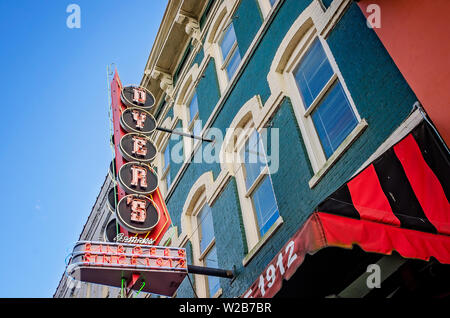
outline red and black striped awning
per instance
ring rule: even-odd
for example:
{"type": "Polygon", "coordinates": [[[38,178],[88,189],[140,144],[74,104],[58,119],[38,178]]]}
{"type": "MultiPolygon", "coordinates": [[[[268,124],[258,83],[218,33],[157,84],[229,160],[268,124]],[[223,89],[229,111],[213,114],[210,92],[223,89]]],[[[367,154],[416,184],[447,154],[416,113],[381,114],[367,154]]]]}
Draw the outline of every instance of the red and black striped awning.
{"type": "Polygon", "coordinates": [[[397,227],[425,232],[450,235],[450,156],[427,122],[423,121],[412,130],[406,137],[385,152],[367,167],[318,205],[317,212],[323,212],[358,219],[392,225],[397,227]]]}
{"type": "Polygon", "coordinates": [[[396,250],[402,257],[428,261],[432,257],[444,264],[450,264],[450,155],[432,128],[426,121],[422,121],[405,137],[381,155],[318,205],[315,211],[272,260],[258,278],[241,297],[272,297],[280,290],[283,279],[288,280],[302,263],[306,254],[312,254],[320,249],[332,246],[346,248],[351,248],[356,244],[365,251],[389,255],[396,250]]]}

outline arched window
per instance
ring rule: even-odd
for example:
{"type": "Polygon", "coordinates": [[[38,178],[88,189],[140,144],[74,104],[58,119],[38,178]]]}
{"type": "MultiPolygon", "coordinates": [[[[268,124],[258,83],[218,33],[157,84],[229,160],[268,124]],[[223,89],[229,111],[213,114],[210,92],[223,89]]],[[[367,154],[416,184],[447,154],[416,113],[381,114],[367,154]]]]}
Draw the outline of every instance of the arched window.
{"type": "MultiPolygon", "coordinates": [[[[181,222],[183,231],[191,242],[193,253],[193,264],[199,266],[204,266],[214,268],[219,268],[215,237],[212,211],[207,201],[209,193],[213,186],[213,181],[212,172],[207,172],[201,176],[194,184],[187,196],[183,209],[182,218],[181,222]]],[[[219,296],[221,292],[219,277],[200,275],[195,275],[195,284],[196,292],[199,297],[215,297],[219,296]]]]}
{"type": "Polygon", "coordinates": [[[241,62],[241,57],[236,36],[236,30],[233,23],[233,15],[240,1],[224,0],[222,4],[219,7],[206,37],[205,48],[205,53],[214,58],[216,67],[217,76],[219,83],[220,89],[222,93],[226,90],[241,62]]]}
{"type": "MultiPolygon", "coordinates": [[[[194,64],[185,77],[175,103],[180,117],[183,123],[183,130],[188,133],[198,136],[201,136],[202,128],[202,123],[200,119],[198,97],[196,87],[199,75],[199,69],[198,64],[194,64]]],[[[193,150],[196,140],[187,137],[183,139],[187,157],[189,153],[193,150]]]]}
{"type": "Polygon", "coordinates": [[[269,169],[264,140],[264,128],[258,128],[255,124],[256,116],[260,116],[262,107],[260,98],[256,96],[243,105],[237,114],[227,132],[221,152],[221,160],[226,161],[226,166],[235,177],[238,191],[246,237],[249,253],[244,260],[244,264],[252,258],[259,249],[271,236],[282,223],[269,169]]]}
{"type": "Polygon", "coordinates": [[[302,55],[294,69],[288,74],[294,78],[291,82],[296,84],[297,93],[294,98],[301,106],[301,110],[304,119],[303,123],[307,129],[309,138],[314,140],[319,157],[324,157],[322,161],[328,159],[356,126],[360,120],[357,116],[357,113],[350,103],[349,96],[345,91],[335,69],[337,66],[333,67],[324,49],[324,45],[319,37],[313,37],[306,50],[302,55]]]}
{"type": "Polygon", "coordinates": [[[240,161],[234,164],[235,174],[240,195],[243,218],[247,224],[251,229],[247,238],[251,242],[250,248],[253,248],[264,236],[275,223],[280,216],[267,163],[266,155],[262,141],[261,136],[255,128],[252,121],[250,119],[243,127],[236,141],[235,150],[239,157],[240,161]]]}
{"type": "Polygon", "coordinates": [[[202,126],[201,121],[199,117],[199,113],[198,100],[197,91],[196,93],[195,89],[188,104],[187,110],[188,112],[188,128],[189,132],[197,136],[201,136],[202,126]]]}
{"type": "Polygon", "coordinates": [[[224,29],[221,36],[219,40],[219,45],[221,54],[220,65],[221,63],[220,69],[226,71],[228,82],[232,78],[238,67],[241,61],[241,56],[239,50],[235,32],[234,26],[231,21],[228,26],[224,29]]]}
{"type": "Polygon", "coordinates": [[[276,53],[268,75],[269,86],[273,95],[277,95],[281,92],[291,98],[294,107],[294,111],[300,128],[314,174],[309,183],[310,187],[314,187],[323,176],[351,145],[367,126],[367,122],[361,118],[327,42],[318,30],[316,24],[325,14],[318,3],[313,2],[296,20],[282,41],[276,53]]]}

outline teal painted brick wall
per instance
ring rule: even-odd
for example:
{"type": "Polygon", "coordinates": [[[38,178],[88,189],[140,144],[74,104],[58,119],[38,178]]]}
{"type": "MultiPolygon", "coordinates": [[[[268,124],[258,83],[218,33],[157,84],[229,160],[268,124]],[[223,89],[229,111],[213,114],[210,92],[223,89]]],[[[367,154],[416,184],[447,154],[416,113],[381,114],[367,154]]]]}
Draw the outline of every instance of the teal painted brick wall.
{"type": "Polygon", "coordinates": [[[241,0],[240,3],[233,16],[233,25],[235,29],[236,36],[241,57],[243,57],[245,53],[249,47],[259,29],[262,24],[262,18],[257,0],[241,0]]]}
{"type": "Polygon", "coordinates": [[[199,67],[204,58],[204,53],[203,49],[200,49],[199,51],[194,58],[192,63],[191,66],[195,64],[198,64],[199,67]]]}
{"type": "MultiPolygon", "coordinates": [[[[247,252],[246,241],[238,195],[235,178],[231,178],[224,191],[211,208],[214,226],[214,230],[216,237],[216,246],[218,257],[219,268],[242,271],[242,260],[247,252]]],[[[238,287],[239,282],[234,282],[230,285],[230,279],[221,278],[220,283],[224,296],[235,294],[236,287],[238,287]]]]}
{"type": "Polygon", "coordinates": [[[321,0],[325,8],[328,8],[331,4],[333,1],[334,0],[321,0]]]}
{"type": "MultiPolygon", "coordinates": [[[[173,160],[173,158],[177,158],[185,155],[184,152],[184,148],[179,146],[182,139],[182,137],[180,136],[175,134],[171,134],[169,141],[170,148],[171,154],[170,171],[169,171],[171,178],[172,182],[174,181],[177,174],[182,165],[182,162],[178,162],[173,160]],[[175,148],[177,147],[178,149],[175,148]]],[[[183,131],[182,126],[182,121],[178,120],[175,126],[174,130],[177,131],[181,132],[183,131]]]]}
{"type": "Polygon", "coordinates": [[[208,63],[196,88],[198,101],[199,114],[199,118],[203,121],[203,126],[206,121],[211,113],[214,107],[217,103],[220,97],[220,90],[216,71],[215,66],[215,62],[212,57],[208,62],[208,63]]]}
{"type": "Polygon", "coordinates": [[[172,120],[174,116],[173,105],[168,111],[163,121],[168,117],[172,118],[172,120]]]}
{"type": "Polygon", "coordinates": [[[410,112],[414,103],[417,99],[398,69],[373,30],[366,27],[366,19],[357,5],[353,2],[348,10],[329,37],[327,41],[362,118],[366,118],[369,124],[366,143],[369,143],[372,149],[380,144],[401,122],[410,112]]]}
{"type": "MultiPolygon", "coordinates": [[[[245,235],[240,210],[237,193],[236,181],[232,177],[226,186],[222,194],[211,207],[211,211],[213,218],[213,222],[215,237],[221,239],[216,239],[216,245],[217,253],[222,256],[218,259],[220,268],[233,270],[235,266],[240,264],[246,252],[246,246],[245,235]]],[[[240,282],[234,282],[231,285],[229,279],[221,278],[220,283],[224,295],[234,294],[237,285],[238,287],[240,282]]],[[[178,292],[178,297],[190,297],[191,289],[189,282],[184,281],[178,292]]],[[[238,271],[242,269],[237,268],[238,271]]]]}
{"type": "MultiPolygon", "coordinates": [[[[192,162],[187,167],[182,178],[180,179],[178,184],[171,195],[166,201],[167,206],[172,218],[172,222],[181,229],[180,223],[180,219],[182,211],[187,195],[195,181],[205,172],[212,171],[215,179],[220,172],[220,163],[213,163],[209,164],[192,162]]],[[[203,142],[202,148],[206,147],[208,143],[203,142]]],[[[195,155],[200,156],[202,152],[199,152],[195,155]]],[[[197,161],[194,157],[193,161],[197,161]]]]}

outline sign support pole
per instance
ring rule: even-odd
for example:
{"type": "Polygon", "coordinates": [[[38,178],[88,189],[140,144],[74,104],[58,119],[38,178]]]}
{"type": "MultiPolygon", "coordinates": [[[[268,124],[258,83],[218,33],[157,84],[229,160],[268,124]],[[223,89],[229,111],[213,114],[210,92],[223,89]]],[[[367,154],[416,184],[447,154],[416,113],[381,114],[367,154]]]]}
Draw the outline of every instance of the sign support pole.
{"type": "Polygon", "coordinates": [[[232,270],[227,270],[214,268],[198,266],[194,265],[187,265],[188,273],[195,274],[220,277],[231,279],[235,277],[235,276],[232,270]]]}
{"type": "Polygon", "coordinates": [[[175,134],[199,140],[208,142],[212,142],[215,140],[211,139],[205,138],[191,134],[181,132],[173,130],[160,127],[156,127],[156,131],[157,130],[173,134],[175,134]]]}

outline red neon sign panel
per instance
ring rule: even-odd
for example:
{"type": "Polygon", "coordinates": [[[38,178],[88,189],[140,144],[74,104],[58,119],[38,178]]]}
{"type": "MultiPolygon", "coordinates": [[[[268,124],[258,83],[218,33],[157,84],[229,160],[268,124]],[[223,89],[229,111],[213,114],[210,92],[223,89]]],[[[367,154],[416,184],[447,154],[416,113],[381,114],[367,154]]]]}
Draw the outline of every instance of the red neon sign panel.
{"type": "MultiPolygon", "coordinates": [[[[127,99],[121,97],[122,87],[117,71],[111,83],[111,93],[114,135],[114,144],[116,157],[115,160],[116,166],[115,168],[116,174],[124,164],[127,163],[126,159],[122,156],[119,148],[121,139],[126,133],[120,123],[122,113],[128,108],[122,101],[127,99]]],[[[129,237],[134,236],[151,240],[155,245],[159,244],[165,232],[167,231],[171,224],[171,220],[165,203],[162,196],[159,186],[157,189],[147,196],[149,197],[155,205],[159,214],[159,222],[147,233],[140,234],[128,232],[124,227],[120,226],[120,232],[129,237]]],[[[149,114],[147,117],[145,111],[134,111],[133,115],[135,122],[138,126],[143,126],[143,121],[149,116],[153,117],[149,114]]],[[[145,181],[142,172],[136,170],[133,181],[137,184],[141,185],[145,181]]],[[[120,185],[118,188],[118,199],[119,201],[126,196],[125,188],[124,190],[120,185]]],[[[136,102],[142,102],[142,90],[138,89],[138,93],[133,87],[133,96],[140,97],[141,100],[136,102]]],[[[146,103],[154,98],[150,95],[151,98],[146,97],[146,103]]],[[[139,218],[136,214],[134,217],[139,218]]],[[[135,146],[139,149],[139,145],[135,146]]],[[[134,106],[130,104],[129,107],[134,106]]]]}

